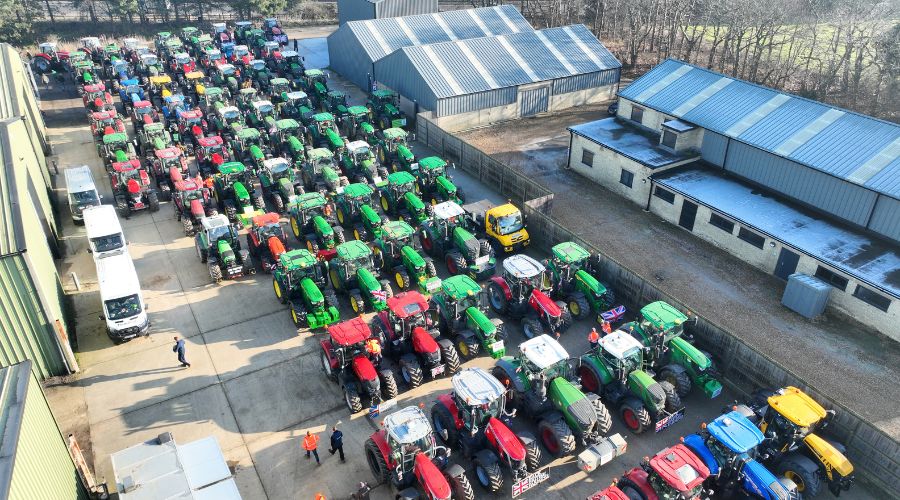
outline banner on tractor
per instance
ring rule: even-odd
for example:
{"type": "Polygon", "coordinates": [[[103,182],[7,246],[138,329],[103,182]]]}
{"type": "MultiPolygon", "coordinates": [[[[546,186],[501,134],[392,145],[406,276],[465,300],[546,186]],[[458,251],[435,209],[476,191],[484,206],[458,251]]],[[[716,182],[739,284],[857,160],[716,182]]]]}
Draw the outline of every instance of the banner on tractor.
{"type": "Polygon", "coordinates": [[[550,466],[548,465],[518,481],[512,485],[512,498],[515,498],[520,495],[541,483],[547,481],[549,478],[549,470],[550,466]]]}
{"type": "Polygon", "coordinates": [[[387,292],[383,290],[373,290],[372,289],[371,294],[374,299],[378,301],[386,301],[387,299],[387,292]]]}
{"type": "Polygon", "coordinates": [[[369,410],[369,417],[373,419],[378,417],[382,413],[392,408],[396,407],[397,403],[396,399],[390,399],[381,403],[377,405],[372,405],[369,410]]]}
{"type": "Polygon", "coordinates": [[[673,425],[683,419],[685,412],[685,408],[681,408],[681,409],[660,420],[656,422],[655,428],[655,432],[660,432],[668,427],[673,425]]]}
{"type": "Polygon", "coordinates": [[[624,305],[620,305],[616,307],[607,311],[601,313],[600,315],[603,320],[611,322],[619,321],[625,313],[626,309],[624,305]]]}

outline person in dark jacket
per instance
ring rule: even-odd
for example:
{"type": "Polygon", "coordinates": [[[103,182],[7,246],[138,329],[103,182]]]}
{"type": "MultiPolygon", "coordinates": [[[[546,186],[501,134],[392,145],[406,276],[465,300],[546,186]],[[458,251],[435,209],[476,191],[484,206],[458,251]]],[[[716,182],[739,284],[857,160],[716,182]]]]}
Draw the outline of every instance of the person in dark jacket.
{"type": "Polygon", "coordinates": [[[342,432],[336,428],[336,426],[332,428],[332,433],[330,437],[330,441],[331,447],[329,451],[332,455],[336,452],[339,452],[340,460],[345,463],[345,458],[343,448],[343,441],[342,443],[343,436],[342,432]]]}
{"type": "Polygon", "coordinates": [[[177,336],[174,337],[175,343],[172,350],[177,353],[177,358],[180,363],[182,367],[190,367],[191,365],[186,359],[186,353],[185,341],[177,336]]]}

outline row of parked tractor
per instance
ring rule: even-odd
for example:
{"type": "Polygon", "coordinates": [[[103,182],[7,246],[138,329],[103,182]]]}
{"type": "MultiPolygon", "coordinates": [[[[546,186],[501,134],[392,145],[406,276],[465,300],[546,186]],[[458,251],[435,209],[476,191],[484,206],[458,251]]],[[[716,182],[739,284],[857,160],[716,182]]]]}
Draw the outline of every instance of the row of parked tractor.
{"type": "MultiPolygon", "coordinates": [[[[389,90],[373,91],[364,106],[350,106],[346,94],[331,87],[324,71],[306,68],[298,53],[285,49],[277,22],[267,19],[259,29],[250,24],[218,25],[208,35],[194,28],[156,34],[153,50],[128,39],[102,46],[87,39],[81,50],[65,54],[66,67],[79,84],[99,153],[110,175],[118,207],[126,217],[141,209],[158,210],[160,200],[169,200],[214,282],[264,271],[272,274],[274,296],[288,307],[295,326],[328,330],[320,345],[323,371],[338,384],[350,412],[388,410],[402,389],[412,389],[432,378],[452,376],[453,392],[438,396],[429,416],[415,406],[389,414],[364,449],[374,476],[406,493],[423,490],[429,498],[474,497],[464,468],[447,460],[453,447],[473,463],[477,482],[490,492],[503,491],[505,467],[519,492],[543,480],[541,449],[560,457],[580,451],[577,463],[588,472],[626,451],[625,438],[608,435],[614,412],[631,433],[661,432],[684,418],[683,398],[695,390],[713,399],[723,390],[710,355],[695,347],[685,329],[691,318],[663,301],[644,305],[636,318],[603,335],[586,353],[571,357],[557,339],[577,320],[592,318],[618,324],[626,313],[603,280],[599,258],[572,241],[558,244],[543,262],[520,252],[530,244],[525,217],[515,205],[469,204],[451,176],[453,165],[438,157],[417,158],[410,146],[397,95],[389,90]],[[525,340],[511,356],[505,320],[520,323],[525,340]],[[484,352],[496,361],[492,370],[461,369],[461,363],[484,352]],[[510,430],[516,416],[528,418],[537,433],[510,430]],[[356,316],[341,322],[339,295],[346,299],[356,316]],[[441,280],[436,263],[443,263],[450,276],[441,280]],[[128,119],[119,114],[113,94],[117,94],[128,119]]],[[[763,498],[793,498],[815,494],[824,480],[835,494],[850,486],[853,471],[840,446],[816,435],[832,416],[798,389],[788,388],[736,407],[681,442],[646,460],[595,498],[696,498],[742,494],[763,498]]]]}

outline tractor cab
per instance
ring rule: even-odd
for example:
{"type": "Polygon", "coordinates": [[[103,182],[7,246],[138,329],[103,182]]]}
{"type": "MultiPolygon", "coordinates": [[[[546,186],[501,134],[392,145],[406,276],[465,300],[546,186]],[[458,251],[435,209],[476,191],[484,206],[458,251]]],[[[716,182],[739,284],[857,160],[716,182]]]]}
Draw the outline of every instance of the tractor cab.
{"type": "MultiPolygon", "coordinates": [[[[308,164],[311,175],[318,176],[322,175],[323,169],[327,167],[332,169],[336,168],[333,152],[325,148],[316,148],[308,151],[308,164]]],[[[370,189],[369,198],[372,193],[370,189]]],[[[368,196],[365,200],[368,201],[368,196]]]]}
{"type": "Polygon", "coordinates": [[[154,154],[155,156],[155,163],[159,166],[154,170],[161,175],[165,172],[169,172],[171,168],[176,168],[180,175],[187,173],[187,159],[184,157],[181,149],[177,147],[170,147],[163,149],[157,149],[154,154]]]}
{"type": "Polygon", "coordinates": [[[196,37],[200,34],[200,30],[196,27],[192,26],[182,27],[180,37],[185,43],[191,42],[192,38],[196,37]]]}
{"type": "Polygon", "coordinates": [[[158,149],[162,149],[168,147],[172,144],[171,138],[162,123],[152,123],[144,126],[143,130],[139,137],[141,142],[144,153],[149,155],[150,151],[158,149]]]}
{"type": "Polygon", "coordinates": [[[436,183],[438,177],[447,175],[447,169],[448,165],[446,161],[439,157],[435,156],[423,158],[411,166],[411,170],[419,177],[420,181],[423,186],[429,186],[436,183]]]}
{"type": "Polygon", "coordinates": [[[699,500],[704,497],[704,491],[703,484],[710,474],[708,469],[701,459],[694,454],[688,447],[682,444],[678,444],[661,451],[648,460],[642,461],[641,465],[624,474],[629,483],[622,482],[623,491],[634,490],[632,484],[637,487],[639,496],[644,497],[649,493],[659,498],[666,498],[692,500],[699,500]]]}
{"type": "Polygon", "coordinates": [[[237,41],[242,43],[246,41],[248,37],[249,33],[253,28],[253,23],[250,21],[237,21],[234,23],[235,27],[235,37],[237,41]]]}
{"type": "Polygon", "coordinates": [[[387,443],[391,452],[390,456],[393,463],[397,464],[396,474],[400,477],[413,474],[419,463],[417,457],[422,456],[432,460],[440,450],[444,454],[450,455],[445,449],[437,445],[428,419],[422,410],[415,406],[411,406],[388,415],[384,420],[384,427],[387,432],[387,443]]]}
{"type": "Polygon", "coordinates": [[[347,144],[346,155],[354,166],[361,166],[366,162],[375,162],[375,157],[367,142],[357,140],[359,141],[353,141],[347,144]]]}
{"type": "Polygon", "coordinates": [[[199,165],[205,171],[213,170],[230,159],[230,154],[225,150],[224,141],[219,135],[197,138],[198,147],[196,152],[199,165]]]}
{"type": "Polygon", "coordinates": [[[216,109],[227,105],[227,99],[223,88],[214,86],[210,87],[206,87],[203,96],[203,106],[207,114],[209,114],[216,109]]]}
{"type": "Polygon", "coordinates": [[[213,71],[213,77],[216,84],[221,86],[225,86],[228,78],[237,76],[237,70],[234,65],[225,63],[226,64],[220,64],[216,66],[213,71]]]}
{"type": "Polygon", "coordinates": [[[415,248],[415,230],[407,223],[403,221],[388,221],[382,228],[382,233],[380,239],[383,244],[376,248],[379,250],[379,258],[384,260],[385,256],[380,256],[381,252],[385,252],[392,261],[397,262],[401,259],[403,247],[415,248]]]}
{"type": "Polygon", "coordinates": [[[196,70],[193,58],[188,54],[184,52],[178,52],[173,55],[170,61],[170,70],[177,75],[185,75],[196,70]]]}
{"type": "Polygon", "coordinates": [[[261,179],[261,184],[265,187],[270,186],[278,186],[280,179],[287,179],[291,185],[294,183],[294,171],[289,160],[279,156],[267,159],[263,161],[263,168],[260,169],[259,174],[261,179]],[[265,177],[265,182],[262,181],[265,177]]]}
{"type": "Polygon", "coordinates": [[[200,36],[192,38],[191,42],[197,51],[201,54],[207,50],[213,48],[213,41],[212,37],[208,34],[201,34],[200,36]]]}
{"type": "Polygon", "coordinates": [[[690,319],[686,315],[674,307],[663,301],[658,301],[645,306],[640,310],[641,318],[636,328],[642,336],[649,340],[654,339],[656,343],[665,344],[678,337],[682,336],[684,332],[684,324],[690,319]]]}
{"type": "Polygon", "coordinates": [[[273,99],[280,104],[284,98],[284,94],[290,91],[290,82],[286,78],[279,77],[275,78],[272,78],[269,82],[270,87],[269,92],[273,99]]]}
{"type": "Polygon", "coordinates": [[[643,368],[643,345],[627,333],[618,330],[602,337],[599,341],[599,354],[603,360],[605,366],[612,367],[612,376],[623,383],[627,383],[628,375],[643,368]]]}
{"type": "Polygon", "coordinates": [[[445,202],[433,206],[433,212],[432,223],[444,239],[449,239],[456,228],[458,227],[471,232],[474,228],[474,224],[469,215],[460,205],[452,202],[445,202]]]}
{"type": "Polygon", "coordinates": [[[273,143],[277,144],[281,144],[288,140],[291,137],[299,137],[301,126],[296,120],[289,118],[275,120],[275,128],[272,134],[273,143]]]}
{"type": "Polygon", "coordinates": [[[54,60],[59,60],[60,55],[58,51],[58,46],[56,42],[51,42],[42,42],[39,46],[40,54],[46,55],[49,59],[54,60]]]}
{"type": "MultiPolygon", "coordinates": [[[[278,265],[285,274],[287,283],[289,289],[293,289],[300,286],[301,281],[307,278],[311,279],[314,283],[325,283],[327,278],[323,269],[323,267],[313,254],[303,248],[298,250],[291,250],[281,254],[278,261],[278,265]]],[[[342,336],[341,340],[345,342],[351,339],[342,336]]],[[[345,347],[348,345],[341,342],[341,346],[345,347]]]]}
{"type": "Polygon", "coordinates": [[[371,144],[375,144],[376,140],[375,133],[375,129],[369,122],[369,118],[368,109],[364,106],[349,106],[345,115],[341,121],[344,133],[349,138],[363,140],[371,144]]]}
{"type": "Polygon", "coordinates": [[[179,128],[182,134],[186,134],[190,133],[197,137],[203,136],[203,130],[207,127],[202,112],[199,108],[189,110],[178,111],[178,120],[179,128]],[[193,129],[198,126],[199,130],[193,129]]]}
{"type": "Polygon", "coordinates": [[[191,207],[192,202],[196,200],[201,202],[202,205],[206,205],[209,200],[209,189],[204,187],[201,183],[194,179],[184,179],[176,181],[174,185],[175,189],[175,196],[178,197],[181,205],[187,207],[191,207]]]}
{"type": "Polygon", "coordinates": [[[280,111],[282,116],[289,117],[299,120],[305,120],[304,114],[311,113],[312,105],[309,98],[305,92],[299,91],[292,91],[282,95],[282,103],[280,111]]]}
{"type": "Polygon", "coordinates": [[[126,106],[131,105],[136,102],[144,100],[145,96],[144,90],[137,78],[130,78],[120,82],[120,87],[119,91],[121,100],[126,106]]]}
{"type": "Polygon", "coordinates": [[[163,115],[168,119],[177,118],[179,112],[184,111],[188,109],[184,96],[180,94],[175,94],[164,98],[163,115]]]}
{"type": "Polygon", "coordinates": [[[129,157],[133,158],[132,150],[129,146],[128,136],[124,133],[114,133],[112,134],[107,134],[103,136],[101,148],[104,154],[102,156],[108,159],[116,161],[127,161],[129,157]]]}
{"type": "Polygon", "coordinates": [[[260,127],[268,124],[267,121],[272,121],[274,125],[275,115],[275,107],[270,101],[265,100],[252,101],[253,115],[250,121],[260,127]]]}
{"type": "Polygon", "coordinates": [[[324,136],[327,132],[329,130],[333,129],[335,123],[334,116],[330,113],[324,112],[322,113],[318,113],[313,116],[313,128],[317,131],[320,136],[324,136]]]}
{"type": "Polygon", "coordinates": [[[247,45],[236,45],[235,44],[231,59],[232,63],[244,67],[249,64],[249,63],[253,58],[247,45]]]}
{"type": "Polygon", "coordinates": [[[198,96],[202,96],[205,92],[205,75],[202,71],[196,70],[185,74],[186,86],[198,96]]]}
{"type": "Polygon", "coordinates": [[[252,88],[241,88],[236,98],[236,103],[237,107],[246,112],[252,110],[253,106],[253,102],[260,100],[257,89],[250,87],[252,88]]]}
{"type": "Polygon", "coordinates": [[[383,131],[383,143],[386,150],[392,153],[396,153],[399,146],[407,146],[407,138],[408,134],[405,130],[398,128],[388,128],[383,131]]]}
{"type": "Polygon", "coordinates": [[[569,361],[569,356],[567,352],[558,341],[547,335],[540,335],[521,343],[519,347],[520,352],[518,356],[524,377],[533,383],[548,383],[556,378],[570,379],[572,371],[569,361]]]}
{"type": "Polygon", "coordinates": [[[135,102],[131,109],[131,117],[136,130],[140,132],[144,126],[160,121],[156,110],[149,101],[144,100],[142,101],[135,102]]]}
{"type": "Polygon", "coordinates": [[[267,66],[264,60],[258,59],[253,59],[248,64],[249,68],[256,74],[267,71],[267,66]]]}
{"type": "Polygon", "coordinates": [[[164,49],[158,53],[169,59],[171,59],[177,54],[184,52],[184,46],[181,40],[176,38],[171,38],[165,42],[164,49]]]}
{"type": "Polygon", "coordinates": [[[235,124],[239,125],[238,129],[242,128],[243,122],[243,117],[240,110],[234,106],[224,106],[217,108],[216,113],[218,116],[216,127],[220,132],[226,132],[224,131],[234,132],[235,124]]]}
{"type": "Polygon", "coordinates": [[[201,64],[205,67],[209,68],[214,67],[221,64],[225,64],[226,62],[225,58],[220,49],[210,48],[201,53],[201,64]]]}
{"type": "Polygon", "coordinates": [[[240,182],[245,183],[249,180],[246,167],[241,162],[228,162],[219,166],[217,175],[220,177],[222,185],[229,189],[236,182],[240,182]]]}
{"type": "Polygon", "coordinates": [[[275,43],[282,45],[286,45],[288,41],[287,35],[283,30],[276,18],[266,18],[263,22],[263,28],[266,34],[267,39],[271,40],[275,43]]]}
{"type": "Polygon", "coordinates": [[[293,79],[298,79],[303,76],[304,66],[303,61],[297,51],[291,50],[282,50],[281,53],[280,69],[284,74],[288,75],[293,79]]]}
{"type": "Polygon", "coordinates": [[[232,43],[233,41],[233,37],[231,33],[228,29],[226,23],[222,22],[212,23],[213,33],[214,33],[213,37],[216,44],[221,47],[223,44],[232,43]]]}
{"type": "Polygon", "coordinates": [[[328,91],[327,78],[323,71],[319,69],[305,69],[301,85],[304,91],[315,97],[317,101],[323,100],[328,91]]]}
{"type": "Polygon", "coordinates": [[[75,78],[77,82],[83,85],[89,85],[93,83],[95,79],[93,72],[94,72],[94,66],[92,61],[88,60],[76,61],[71,62],[73,66],[75,74],[75,78]]]}
{"type": "Polygon", "coordinates": [[[79,40],[81,50],[88,54],[94,61],[99,63],[103,54],[103,47],[98,37],[84,37],[79,40]]]}
{"type": "Polygon", "coordinates": [[[260,58],[267,61],[271,61],[273,66],[277,66],[277,62],[281,57],[280,49],[281,47],[279,43],[272,41],[266,41],[263,45],[260,51],[260,58]]]}
{"type": "Polygon", "coordinates": [[[210,247],[216,247],[219,241],[223,241],[233,245],[238,241],[238,234],[234,227],[229,222],[228,218],[222,214],[218,214],[210,217],[204,217],[201,222],[202,233],[204,233],[206,242],[208,242],[210,247]]]}
{"type": "MultiPolygon", "coordinates": [[[[371,367],[371,360],[367,363],[369,355],[365,348],[365,342],[371,338],[371,331],[369,327],[361,317],[357,317],[328,327],[330,347],[329,357],[335,361],[331,363],[331,370],[341,370],[353,364],[367,364],[371,367]],[[366,358],[366,362],[358,359],[358,358],[366,358]]],[[[311,265],[316,263],[314,257],[311,265]]],[[[304,252],[308,256],[312,257],[308,252],[304,252]]],[[[356,365],[357,372],[360,367],[356,365]]]]}
{"type": "Polygon", "coordinates": [[[243,152],[249,154],[252,146],[256,146],[261,148],[264,146],[261,133],[255,128],[242,128],[236,133],[235,142],[235,148],[237,152],[243,152]]]}
{"type": "Polygon", "coordinates": [[[149,76],[150,94],[153,96],[163,99],[172,95],[171,87],[172,83],[172,78],[168,75],[163,75],[159,76],[149,76]]]}
{"type": "Polygon", "coordinates": [[[443,280],[441,284],[441,301],[443,306],[448,308],[450,314],[454,317],[462,317],[469,308],[481,309],[487,304],[487,297],[482,288],[477,282],[470,277],[465,275],[456,275],[443,280]]]}
{"type": "Polygon", "coordinates": [[[534,290],[547,291],[550,285],[549,277],[546,272],[546,268],[538,261],[526,255],[518,254],[509,257],[503,261],[503,276],[507,281],[516,285],[515,288],[519,288],[525,293],[534,290]]]}
{"type": "Polygon", "coordinates": [[[563,242],[551,247],[552,257],[545,263],[552,278],[555,295],[566,297],[573,315],[580,319],[586,317],[591,310],[598,313],[613,305],[614,297],[612,291],[592,274],[591,255],[586,249],[574,242],[563,242]]]}
{"type": "MultiPolygon", "coordinates": [[[[452,379],[452,397],[458,410],[458,416],[462,423],[462,428],[471,435],[474,435],[490,424],[492,420],[507,416],[506,409],[506,399],[507,389],[491,374],[480,368],[467,368],[454,375],[452,379]]],[[[508,432],[508,428],[504,429],[508,432]]]]}
{"type": "Polygon", "coordinates": [[[251,220],[251,226],[248,231],[248,245],[252,252],[258,256],[263,257],[263,269],[270,270],[278,260],[278,258],[285,250],[286,235],[280,221],[280,216],[276,213],[265,213],[267,214],[253,216],[251,220]],[[281,244],[273,243],[272,239],[277,239],[281,244]]]}
{"type": "Polygon", "coordinates": [[[125,132],[124,123],[120,120],[118,114],[114,111],[109,110],[90,113],[90,118],[91,122],[90,126],[95,136],[99,136],[121,132],[125,132]]]}

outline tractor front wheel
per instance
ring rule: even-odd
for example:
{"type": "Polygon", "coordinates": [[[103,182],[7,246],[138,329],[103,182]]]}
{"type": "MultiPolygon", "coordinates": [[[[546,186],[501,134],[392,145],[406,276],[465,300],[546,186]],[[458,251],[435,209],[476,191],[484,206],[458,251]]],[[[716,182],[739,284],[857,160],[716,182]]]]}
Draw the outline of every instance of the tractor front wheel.
{"type": "Polygon", "coordinates": [[[298,241],[303,241],[301,238],[302,234],[298,223],[295,217],[291,216],[290,219],[290,226],[293,233],[295,237],[298,241]]]}
{"type": "Polygon", "coordinates": [[[331,363],[326,353],[323,351],[321,354],[321,361],[323,370],[328,378],[334,381],[337,381],[337,377],[331,365],[331,363]]]}
{"type": "Polygon", "coordinates": [[[666,381],[664,381],[659,383],[665,395],[665,411],[672,413],[679,410],[682,406],[682,402],[676,389],[672,384],[666,381]]]}
{"type": "Polygon", "coordinates": [[[797,454],[791,454],[783,459],[777,467],[776,473],[782,475],[796,484],[797,490],[800,493],[806,498],[812,498],[817,495],[821,487],[821,479],[818,472],[819,466],[810,459],[805,456],[797,454]]]}
{"type": "Polygon", "coordinates": [[[355,389],[349,386],[344,386],[344,394],[345,402],[352,415],[362,411],[362,403],[360,398],[355,389]]]}
{"type": "Polygon", "coordinates": [[[468,479],[464,473],[446,477],[452,489],[452,498],[463,500],[474,500],[475,496],[474,492],[468,479]]]}
{"type": "Polygon", "coordinates": [[[385,401],[396,398],[398,396],[399,392],[396,380],[392,371],[388,370],[382,370],[379,374],[381,381],[381,387],[383,400],[385,401]]]}
{"type": "Polygon", "coordinates": [[[685,397],[691,392],[692,386],[692,382],[689,375],[682,366],[674,364],[664,366],[660,371],[660,379],[666,381],[674,387],[679,397],[685,397]]]}
{"type": "Polygon", "coordinates": [[[489,464],[483,464],[476,461],[475,466],[476,477],[481,485],[483,487],[488,491],[493,493],[501,490],[503,485],[503,476],[498,462],[494,462],[489,464]]]}
{"type": "Polygon", "coordinates": [[[400,290],[405,290],[410,284],[410,279],[408,274],[405,269],[398,269],[395,274],[395,281],[397,285],[400,290]]]}
{"type": "Polygon", "coordinates": [[[464,360],[474,359],[478,354],[480,349],[480,345],[477,338],[470,336],[458,335],[456,341],[457,349],[464,360]]]}
{"type": "Polygon", "coordinates": [[[457,275],[463,273],[466,267],[466,260],[459,252],[455,251],[447,252],[446,259],[446,264],[448,271],[451,275],[457,275]]]}
{"type": "Polygon", "coordinates": [[[372,473],[375,478],[375,485],[380,485],[385,483],[389,480],[390,471],[388,467],[387,461],[376,443],[371,438],[366,441],[365,448],[365,453],[366,459],[372,473]]]}
{"type": "Polygon", "coordinates": [[[496,313],[500,315],[505,315],[509,306],[504,290],[496,283],[492,282],[489,286],[489,300],[491,307],[494,311],[496,313]]]}
{"type": "Polygon", "coordinates": [[[404,356],[400,361],[400,367],[401,375],[405,383],[411,388],[415,388],[422,384],[423,378],[423,373],[419,362],[412,356],[404,356]]]}
{"type": "Polygon", "coordinates": [[[606,434],[612,426],[612,419],[610,413],[597,394],[589,393],[586,396],[591,405],[594,410],[597,421],[597,431],[601,434],[606,434]]]}
{"type": "Polygon", "coordinates": [[[155,212],[159,211],[160,206],[160,202],[158,196],[155,192],[150,192],[147,197],[148,197],[148,203],[150,212],[155,212]]]}
{"type": "Polygon", "coordinates": [[[541,457],[541,452],[536,440],[532,440],[525,445],[526,455],[525,461],[526,463],[526,468],[528,472],[534,472],[540,467],[541,457]]]}
{"type": "Polygon", "coordinates": [[[536,317],[529,316],[523,319],[522,320],[523,333],[526,339],[531,339],[544,333],[544,329],[543,325],[540,320],[536,317]]]}
{"type": "Polygon", "coordinates": [[[449,448],[455,448],[459,438],[459,432],[456,426],[455,421],[451,413],[443,403],[437,402],[432,406],[431,416],[432,424],[436,434],[449,448]]]}
{"type": "Polygon", "coordinates": [[[628,398],[622,404],[619,410],[620,415],[623,421],[630,431],[635,434],[640,434],[646,431],[652,424],[651,418],[647,410],[641,402],[641,401],[635,398],[628,398]]]}
{"type": "Polygon", "coordinates": [[[575,438],[573,434],[563,418],[549,420],[541,420],[538,426],[541,440],[549,452],[556,457],[567,455],[573,452],[576,445],[575,438]]]}
{"type": "Polygon", "coordinates": [[[568,308],[573,318],[580,320],[587,318],[591,311],[589,302],[583,292],[575,292],[569,296],[567,302],[568,308]]]}
{"type": "Polygon", "coordinates": [[[223,278],[222,274],[221,269],[217,264],[208,264],[208,268],[209,274],[212,280],[217,284],[221,282],[223,278]]]}
{"type": "Polygon", "coordinates": [[[336,268],[332,268],[329,272],[329,274],[332,285],[333,288],[338,291],[342,290],[342,288],[338,273],[336,268]]]}
{"type": "Polygon", "coordinates": [[[566,303],[562,301],[555,302],[561,311],[560,330],[564,332],[572,326],[573,322],[573,318],[571,312],[570,312],[566,303]]]}
{"type": "Polygon", "coordinates": [[[446,366],[447,375],[452,375],[458,372],[460,368],[460,362],[459,355],[456,348],[447,340],[443,340],[439,342],[439,346],[441,353],[441,358],[446,366]]]}
{"type": "Polygon", "coordinates": [[[306,325],[306,311],[298,311],[298,309],[291,305],[291,314],[292,320],[296,328],[300,328],[306,325]]]}
{"type": "Polygon", "coordinates": [[[355,290],[350,292],[349,296],[353,312],[358,315],[361,315],[365,313],[365,303],[359,291],[355,290]]]}
{"type": "Polygon", "coordinates": [[[283,305],[287,302],[287,297],[282,289],[280,284],[277,279],[273,279],[273,286],[274,292],[276,296],[283,305]]]}

